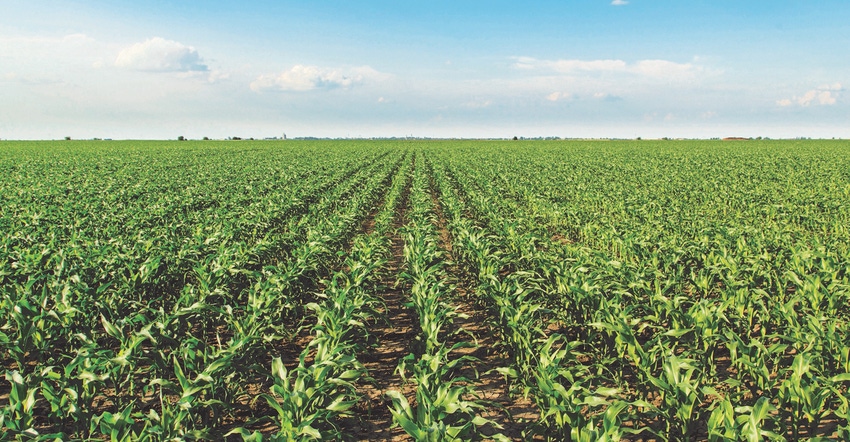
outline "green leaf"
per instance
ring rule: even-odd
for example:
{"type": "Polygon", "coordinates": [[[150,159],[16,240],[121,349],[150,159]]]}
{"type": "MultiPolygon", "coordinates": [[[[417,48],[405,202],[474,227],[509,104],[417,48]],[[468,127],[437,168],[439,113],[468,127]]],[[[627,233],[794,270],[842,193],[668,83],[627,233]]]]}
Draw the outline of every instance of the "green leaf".
{"type": "Polygon", "coordinates": [[[304,436],[308,436],[314,439],[322,439],[321,433],[316,429],[309,425],[306,426],[300,427],[299,426],[299,430],[298,434],[304,436]]]}

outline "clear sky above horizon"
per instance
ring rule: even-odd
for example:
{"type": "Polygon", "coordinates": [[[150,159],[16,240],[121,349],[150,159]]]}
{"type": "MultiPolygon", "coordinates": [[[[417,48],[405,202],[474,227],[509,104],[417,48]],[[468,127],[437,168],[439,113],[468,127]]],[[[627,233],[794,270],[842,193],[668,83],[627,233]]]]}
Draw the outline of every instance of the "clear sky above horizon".
{"type": "Polygon", "coordinates": [[[850,2],[845,0],[803,1],[734,1],[613,0],[511,2],[501,1],[247,1],[114,1],[92,0],[36,1],[3,0],[0,11],[0,139],[103,138],[249,137],[300,136],[337,137],[405,136],[446,137],[558,136],[563,137],[850,137],[850,101],[845,89],[850,83],[850,2]]]}

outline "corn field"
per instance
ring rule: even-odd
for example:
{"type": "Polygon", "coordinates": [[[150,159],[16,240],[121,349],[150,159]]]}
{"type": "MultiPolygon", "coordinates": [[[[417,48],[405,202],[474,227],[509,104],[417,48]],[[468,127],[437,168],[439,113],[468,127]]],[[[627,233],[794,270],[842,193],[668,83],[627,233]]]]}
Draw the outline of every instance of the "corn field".
{"type": "Polygon", "coordinates": [[[291,141],[123,142],[0,142],[0,346],[5,382],[0,382],[0,440],[237,440],[254,441],[355,440],[749,441],[850,440],[850,143],[843,141],[291,141]],[[398,332],[404,348],[391,355],[386,335],[398,332]],[[392,361],[382,371],[375,361],[392,361]]]}

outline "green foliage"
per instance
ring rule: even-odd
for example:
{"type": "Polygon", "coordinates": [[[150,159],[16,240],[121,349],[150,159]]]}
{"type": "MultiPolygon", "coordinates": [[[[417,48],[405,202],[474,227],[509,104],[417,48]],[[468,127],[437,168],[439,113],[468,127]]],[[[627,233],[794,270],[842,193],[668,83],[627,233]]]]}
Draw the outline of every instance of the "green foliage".
{"type": "Polygon", "coordinates": [[[400,392],[390,390],[387,394],[392,403],[391,411],[394,421],[417,441],[433,441],[468,440],[474,436],[477,427],[491,422],[475,414],[485,407],[478,401],[468,399],[475,393],[469,378],[456,374],[476,359],[470,356],[454,356],[453,353],[462,348],[475,347],[473,343],[461,341],[453,345],[446,344],[446,339],[458,334],[462,329],[447,332],[459,315],[448,301],[451,288],[446,282],[448,277],[445,253],[439,246],[433,202],[429,192],[429,181],[420,157],[412,181],[407,224],[402,230],[404,241],[403,256],[406,269],[399,277],[409,285],[410,304],[419,319],[419,343],[414,352],[401,360],[397,370],[403,379],[412,381],[416,387],[415,406],[400,392]]]}
{"type": "Polygon", "coordinates": [[[429,156],[444,207],[449,217],[456,255],[490,309],[514,365],[500,369],[536,400],[541,416],[538,432],[554,439],[581,439],[580,431],[607,428],[604,416],[627,433],[648,432],[662,440],[688,440],[707,432],[713,440],[831,436],[821,422],[846,410],[846,396],[830,380],[848,373],[846,343],[850,337],[850,311],[847,306],[850,260],[850,207],[842,202],[850,195],[850,160],[846,143],[763,142],[745,145],[698,142],[654,144],[619,142],[525,142],[520,146],[465,144],[433,147],[429,156]],[[599,408],[576,406],[596,388],[616,388],[616,393],[597,403],[599,408]]]}
{"type": "Polygon", "coordinates": [[[249,440],[345,439],[339,418],[355,414],[359,385],[369,377],[358,358],[370,340],[370,324],[380,317],[381,301],[373,295],[389,255],[389,236],[397,232],[404,241],[404,268],[395,273],[417,317],[418,336],[411,355],[399,362],[399,374],[416,387],[416,398],[390,393],[394,421],[420,440],[476,439],[483,424],[472,359],[458,354],[468,343],[457,325],[454,285],[468,282],[469,301],[481,304],[510,364],[499,369],[511,383],[513,395],[528,395],[540,414],[523,436],[563,440],[616,440],[638,436],[667,440],[787,440],[848,437],[850,360],[850,147],[842,141],[488,142],[456,141],[242,142],[1,142],[0,153],[0,339],[8,401],[0,405],[0,439],[219,440],[229,435],[249,440]],[[439,237],[436,202],[445,218],[451,248],[439,237]],[[302,331],[310,332],[310,344],[284,354],[302,331]]]}

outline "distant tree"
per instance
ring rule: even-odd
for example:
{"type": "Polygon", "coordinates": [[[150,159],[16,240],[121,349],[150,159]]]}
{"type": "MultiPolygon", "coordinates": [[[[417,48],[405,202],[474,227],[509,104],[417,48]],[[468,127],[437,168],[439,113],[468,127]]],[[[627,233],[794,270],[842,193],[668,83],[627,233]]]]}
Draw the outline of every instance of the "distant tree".
{"type": "Polygon", "coordinates": [[[515,135],[513,138],[514,141],[517,141],[518,139],[517,135],[516,137],[515,135]]]}
{"type": "Polygon", "coordinates": [[[65,136],[64,139],[67,140],[71,140],[71,137],[69,136],[65,136]]]}
{"type": "Polygon", "coordinates": [[[180,141],[185,141],[185,140],[184,136],[180,135],[182,136],[178,136],[177,140],[180,141]]]}
{"type": "Polygon", "coordinates": [[[205,136],[204,135],[203,140],[207,141],[208,139],[209,141],[209,137],[205,136]]]}
{"type": "Polygon", "coordinates": [[[642,138],[641,137],[637,137],[636,140],[641,140],[642,138]]]}

